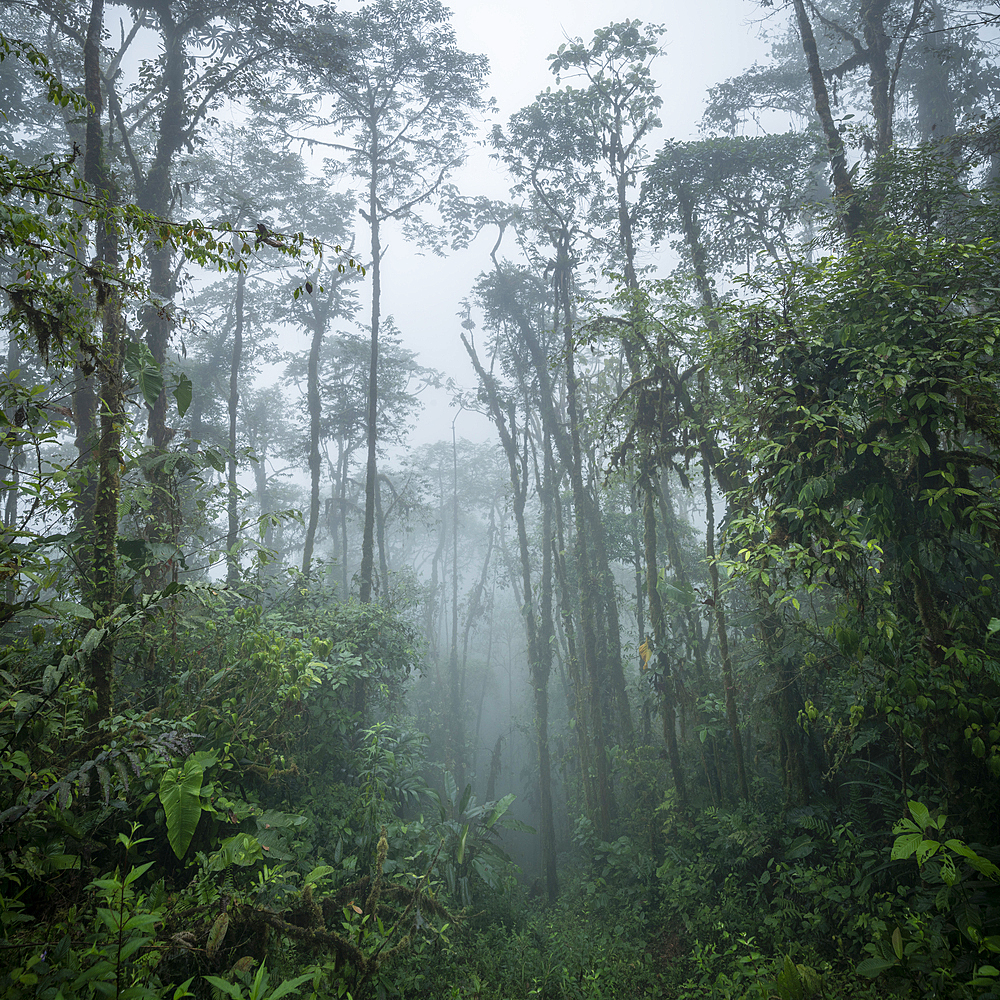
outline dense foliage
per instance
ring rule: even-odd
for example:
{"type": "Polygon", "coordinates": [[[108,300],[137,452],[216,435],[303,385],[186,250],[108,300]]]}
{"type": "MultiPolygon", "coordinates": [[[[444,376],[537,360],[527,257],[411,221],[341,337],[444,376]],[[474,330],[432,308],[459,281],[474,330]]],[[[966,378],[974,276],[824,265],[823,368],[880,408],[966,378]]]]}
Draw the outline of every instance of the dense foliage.
{"type": "Polygon", "coordinates": [[[700,137],[649,149],[669,111],[655,85],[663,28],[626,19],[561,45],[549,59],[556,86],[491,130],[483,146],[511,178],[509,201],[462,194],[450,183],[484,104],[485,58],[462,51],[440,3],[378,1],[346,15],[330,5],[150,2],[118,8],[31,0],[0,17],[0,273],[8,351],[0,392],[0,993],[20,998],[612,998],[1000,997],[1000,433],[997,67],[989,14],[929,1],[792,4],[771,22],[772,58],[711,90],[700,137]],[[475,408],[493,422],[499,447],[452,440],[405,449],[422,393],[444,385],[407,344],[408,321],[381,316],[385,234],[395,224],[423,247],[468,246],[483,229],[497,235],[456,330],[477,389],[452,391],[458,415],[475,408]],[[802,126],[781,135],[746,123],[786,112],[802,126]],[[362,267],[350,224],[359,203],[370,252],[362,267]],[[643,269],[655,247],[671,248],[671,273],[643,269]]]}

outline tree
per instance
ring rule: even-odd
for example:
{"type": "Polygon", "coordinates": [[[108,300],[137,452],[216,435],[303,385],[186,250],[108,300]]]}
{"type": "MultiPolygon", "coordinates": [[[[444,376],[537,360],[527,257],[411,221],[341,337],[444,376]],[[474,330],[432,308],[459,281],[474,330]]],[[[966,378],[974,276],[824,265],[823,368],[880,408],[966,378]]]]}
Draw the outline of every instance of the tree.
{"type": "Polygon", "coordinates": [[[382,264],[382,225],[388,221],[400,221],[412,231],[418,227],[417,208],[441,193],[449,173],[461,162],[463,144],[472,127],[470,113],[482,107],[481,89],[487,70],[486,57],[470,55],[457,48],[448,10],[435,0],[407,0],[399,5],[380,0],[352,14],[340,14],[329,6],[315,9],[299,50],[299,61],[318,78],[310,106],[318,109],[325,94],[335,99],[329,112],[317,110],[308,119],[309,126],[333,125],[350,143],[323,143],[347,154],[352,174],[367,181],[366,207],[360,211],[370,229],[371,327],[364,529],[360,578],[360,601],[371,601],[374,561],[377,470],[377,427],[382,264]],[[332,41],[346,38],[352,71],[347,77],[326,71],[332,41]]]}
{"type": "MultiPolygon", "coordinates": [[[[188,0],[179,4],[156,0],[131,6],[128,30],[123,20],[119,49],[101,47],[110,36],[105,26],[86,19],[66,5],[42,0],[34,6],[51,24],[49,39],[69,74],[75,72],[80,53],[90,44],[96,54],[90,87],[97,87],[120,141],[114,151],[123,158],[124,173],[119,175],[118,185],[131,184],[131,195],[139,210],[165,220],[180,206],[183,194],[177,173],[180,160],[203,140],[205,127],[222,101],[250,94],[261,83],[267,61],[283,43],[285,30],[291,30],[298,16],[295,4],[284,7],[282,21],[273,19],[270,4],[235,0],[188,0]],[[119,93],[122,61],[142,29],[157,32],[163,56],[142,62],[138,78],[126,94],[119,93]],[[192,51],[202,52],[202,58],[192,58],[192,51]]],[[[147,534],[160,552],[175,549],[180,528],[180,505],[171,471],[176,462],[165,455],[177,429],[166,426],[168,400],[165,390],[148,402],[147,433],[155,453],[144,469],[151,487],[147,534]]],[[[175,322],[174,302],[182,271],[176,264],[177,246],[154,232],[144,248],[153,300],[144,307],[142,317],[146,342],[156,366],[164,367],[175,322]]],[[[163,559],[147,579],[147,586],[161,586],[169,573],[163,559]]],[[[84,399],[77,406],[81,422],[89,422],[84,399]]],[[[73,140],[74,122],[66,123],[73,140]]]]}
{"type": "MultiPolygon", "coordinates": [[[[84,187],[69,180],[73,160],[48,160],[30,168],[4,156],[0,181],[3,217],[0,247],[15,260],[17,278],[3,285],[11,308],[3,319],[19,336],[31,338],[46,366],[56,367],[76,363],[81,353],[91,361],[97,376],[101,406],[101,432],[97,452],[98,472],[89,599],[97,625],[86,663],[94,682],[97,718],[111,712],[116,622],[114,616],[120,597],[117,553],[120,482],[125,425],[126,369],[148,402],[170,389],[158,364],[137,345],[127,343],[123,332],[126,302],[141,306],[151,301],[152,291],[141,279],[138,248],[154,238],[176,246],[188,260],[234,271],[241,266],[229,232],[224,240],[200,223],[177,225],[143,212],[137,206],[118,203],[105,162],[99,112],[101,95],[94,63],[104,5],[95,0],[91,10],[86,61],[87,99],[65,90],[48,68],[47,59],[32,45],[0,36],[0,54],[28,60],[53,100],[76,107],[87,116],[84,187]],[[96,230],[97,258],[84,265],[76,249],[84,244],[89,224],[96,230]],[[94,289],[93,313],[77,298],[80,287],[94,289]],[[96,319],[102,330],[98,339],[89,323],[96,319]]],[[[181,411],[190,403],[190,382],[181,379],[172,388],[181,411]]],[[[4,563],[13,569],[15,580],[24,567],[7,540],[4,563]]],[[[7,602],[6,619],[35,602],[7,602]]],[[[245,231],[237,234],[239,245],[249,247],[255,237],[245,231]]],[[[39,483],[39,501],[51,490],[39,483]]]]}
{"type": "Polygon", "coordinates": [[[929,741],[926,727],[955,725],[950,711],[930,719],[925,704],[906,705],[908,683],[934,704],[958,705],[949,687],[959,679],[969,705],[992,697],[993,683],[976,665],[996,658],[991,621],[996,612],[991,589],[979,586],[997,570],[1000,534],[995,507],[995,450],[1000,440],[994,354],[997,314],[995,245],[990,241],[972,245],[899,236],[859,241],[839,259],[799,266],[788,283],[768,288],[760,306],[745,308],[724,351],[745,381],[739,409],[749,399],[758,400],[733,427],[754,468],[743,512],[730,529],[730,540],[739,550],[738,571],[751,581],[777,585],[774,604],[798,604],[799,594],[834,589],[854,605],[836,636],[849,661],[871,656],[887,690],[884,701],[899,736],[950,774],[963,765],[978,771],[982,760],[994,777],[1000,776],[1000,746],[976,729],[966,730],[965,741],[979,740],[967,765],[936,758],[963,743],[958,731],[929,741]],[[879,609],[880,626],[864,625],[867,603],[879,609]],[[734,338],[754,332],[740,348],[734,338]]]}

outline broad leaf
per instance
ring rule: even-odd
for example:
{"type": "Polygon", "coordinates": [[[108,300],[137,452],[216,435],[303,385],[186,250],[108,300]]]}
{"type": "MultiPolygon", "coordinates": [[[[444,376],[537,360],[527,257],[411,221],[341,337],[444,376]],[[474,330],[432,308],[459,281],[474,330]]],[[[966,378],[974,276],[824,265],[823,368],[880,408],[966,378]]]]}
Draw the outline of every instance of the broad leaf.
{"type": "Polygon", "coordinates": [[[183,767],[170,769],[162,776],[159,788],[159,798],[165,813],[169,842],[177,858],[183,858],[192,839],[202,811],[200,795],[204,771],[201,761],[189,759],[183,767]]]}

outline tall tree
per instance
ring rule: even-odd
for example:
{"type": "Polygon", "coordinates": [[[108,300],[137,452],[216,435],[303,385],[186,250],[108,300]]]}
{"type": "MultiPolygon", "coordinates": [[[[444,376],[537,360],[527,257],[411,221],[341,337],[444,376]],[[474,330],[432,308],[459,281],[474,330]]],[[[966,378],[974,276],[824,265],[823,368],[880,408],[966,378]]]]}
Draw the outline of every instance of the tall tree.
{"type": "MultiPolygon", "coordinates": [[[[245,96],[261,83],[266,62],[281,45],[298,17],[296,4],[285,5],[282,20],[273,19],[271,6],[264,2],[236,0],[150,0],[130,5],[131,23],[122,23],[122,40],[118,50],[100,51],[107,32],[103,21],[96,31],[98,60],[95,78],[119,140],[115,150],[124,160],[125,171],[118,183],[129,181],[136,204],[153,217],[165,219],[177,210],[182,191],[178,179],[178,161],[199,142],[214,110],[226,99],[245,96]],[[127,95],[119,92],[121,61],[141,30],[155,31],[162,51],[159,58],[147,60],[127,95]]],[[[151,234],[144,249],[153,299],[141,312],[146,342],[157,366],[167,362],[169,340],[175,325],[173,305],[182,268],[177,266],[178,246],[161,232],[151,234]]],[[[177,430],[166,425],[168,398],[166,386],[155,399],[148,400],[147,436],[160,458],[147,463],[147,475],[152,488],[147,532],[151,541],[174,543],[180,529],[180,509],[170,471],[171,464],[162,458],[177,430]]],[[[40,0],[35,6],[52,26],[52,35],[84,50],[92,33],[75,11],[53,0],[40,0]]],[[[147,577],[149,587],[166,581],[167,568],[164,563],[147,577]]]]}
{"type": "Polygon", "coordinates": [[[448,175],[462,162],[464,141],[472,129],[471,113],[482,106],[481,90],[488,67],[486,57],[470,55],[457,47],[448,9],[435,0],[405,0],[401,4],[380,0],[352,14],[340,13],[329,5],[314,10],[299,49],[301,63],[315,76],[312,108],[319,108],[327,94],[335,99],[329,111],[312,112],[305,124],[337,129],[350,141],[326,144],[346,153],[352,174],[367,181],[366,207],[360,211],[370,229],[371,330],[364,527],[359,597],[364,604],[371,601],[374,564],[377,470],[377,434],[379,346],[384,223],[399,220],[412,231],[419,228],[418,208],[440,194],[448,175]],[[339,39],[347,39],[347,57],[353,69],[346,77],[325,71],[332,42],[339,52],[339,39]]]}

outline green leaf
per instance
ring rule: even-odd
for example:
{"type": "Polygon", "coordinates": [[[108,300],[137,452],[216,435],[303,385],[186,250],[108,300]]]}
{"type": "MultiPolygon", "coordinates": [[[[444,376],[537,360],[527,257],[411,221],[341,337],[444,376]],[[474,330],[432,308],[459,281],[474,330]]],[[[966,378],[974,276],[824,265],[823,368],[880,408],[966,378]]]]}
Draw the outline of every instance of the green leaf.
{"type": "Polygon", "coordinates": [[[75,602],[59,600],[54,600],[49,603],[54,610],[66,615],[70,615],[79,618],[94,620],[94,615],[90,608],[75,602]]]}
{"type": "Polygon", "coordinates": [[[298,977],[294,979],[284,981],[269,995],[268,1000],[278,1000],[293,992],[298,992],[301,986],[313,978],[313,974],[309,973],[298,977]]]}
{"type": "Polygon", "coordinates": [[[913,801],[909,801],[908,806],[909,810],[914,820],[918,825],[922,831],[925,831],[931,823],[929,809],[921,803],[913,801]]]}
{"type": "Polygon", "coordinates": [[[921,833],[904,834],[896,838],[891,851],[891,860],[899,860],[909,858],[918,850],[923,840],[921,833]]]}
{"type": "Polygon", "coordinates": [[[229,924],[230,920],[228,912],[224,911],[218,914],[213,924],[206,945],[206,956],[211,959],[216,955],[225,937],[229,924]]]}
{"type": "Polygon", "coordinates": [[[205,459],[212,468],[219,472],[226,472],[226,463],[223,457],[216,451],[212,449],[205,449],[203,453],[205,459]]]}
{"type": "Polygon", "coordinates": [[[135,342],[128,344],[124,361],[125,370],[136,382],[148,407],[153,408],[164,387],[164,381],[162,372],[145,342],[135,342]]]}
{"type": "Polygon", "coordinates": [[[186,374],[181,373],[178,379],[178,383],[173,390],[173,395],[176,401],[179,415],[183,418],[192,401],[193,397],[193,384],[190,378],[186,374]]]}
{"type": "Polygon", "coordinates": [[[895,965],[897,961],[874,957],[861,961],[854,970],[859,974],[871,978],[873,978],[895,965]]]}
{"type": "Polygon", "coordinates": [[[464,860],[464,856],[467,838],[469,831],[469,825],[467,822],[463,827],[460,836],[458,850],[456,858],[457,864],[461,865],[464,860]]]}
{"type": "Polygon", "coordinates": [[[505,813],[516,798],[516,793],[510,793],[497,801],[490,817],[486,824],[487,827],[492,827],[501,816],[505,813]]]}
{"type": "Polygon", "coordinates": [[[673,601],[685,606],[693,604],[696,599],[696,595],[690,587],[682,589],[662,580],[658,584],[659,591],[666,597],[673,601]]]}
{"type": "Polygon", "coordinates": [[[198,760],[188,760],[183,767],[170,769],[163,774],[159,788],[159,797],[166,819],[169,844],[178,858],[183,858],[192,839],[202,811],[200,795],[204,772],[203,765],[198,760]]]}
{"type": "Polygon", "coordinates": [[[222,978],[217,976],[205,975],[203,978],[220,991],[236,1000],[243,1000],[242,989],[237,985],[233,984],[222,978]]]}
{"type": "Polygon", "coordinates": [[[812,853],[815,847],[815,843],[809,835],[801,835],[792,841],[785,853],[786,859],[791,860],[803,858],[812,853]]]}
{"type": "Polygon", "coordinates": [[[903,951],[902,937],[900,928],[897,926],[894,930],[891,939],[892,947],[897,959],[902,959],[903,951]]]}

